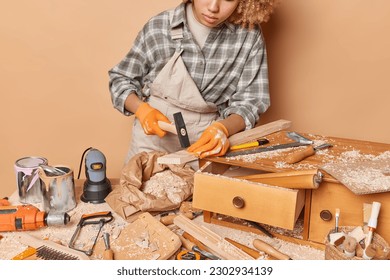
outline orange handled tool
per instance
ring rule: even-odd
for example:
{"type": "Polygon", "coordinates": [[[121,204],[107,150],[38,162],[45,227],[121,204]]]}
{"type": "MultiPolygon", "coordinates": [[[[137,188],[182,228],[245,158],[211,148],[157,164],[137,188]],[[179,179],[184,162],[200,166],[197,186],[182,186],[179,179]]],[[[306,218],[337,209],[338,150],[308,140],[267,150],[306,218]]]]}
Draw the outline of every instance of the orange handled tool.
{"type": "Polygon", "coordinates": [[[325,143],[327,144],[323,144],[317,147],[314,147],[311,145],[302,150],[297,151],[290,154],[286,157],[285,162],[289,164],[297,163],[298,162],[310,156],[314,155],[317,150],[332,147],[332,146],[333,145],[325,143]]]}
{"type": "Polygon", "coordinates": [[[265,242],[259,239],[255,239],[253,242],[253,246],[257,249],[266,253],[274,257],[279,260],[291,260],[291,258],[287,255],[284,254],[277,250],[273,247],[265,242]]]}
{"type": "Polygon", "coordinates": [[[0,206],[9,206],[10,204],[10,203],[7,197],[2,198],[4,199],[0,199],[0,206]]]}
{"type": "Polygon", "coordinates": [[[66,225],[70,220],[70,216],[66,213],[48,213],[41,211],[36,207],[32,205],[20,205],[16,206],[0,206],[0,232],[11,231],[16,231],[35,230],[44,227],[54,225],[66,225]]]}
{"type": "Polygon", "coordinates": [[[104,233],[103,237],[106,249],[105,250],[103,253],[103,259],[106,260],[114,260],[114,253],[110,246],[109,235],[108,233],[104,233]]]}

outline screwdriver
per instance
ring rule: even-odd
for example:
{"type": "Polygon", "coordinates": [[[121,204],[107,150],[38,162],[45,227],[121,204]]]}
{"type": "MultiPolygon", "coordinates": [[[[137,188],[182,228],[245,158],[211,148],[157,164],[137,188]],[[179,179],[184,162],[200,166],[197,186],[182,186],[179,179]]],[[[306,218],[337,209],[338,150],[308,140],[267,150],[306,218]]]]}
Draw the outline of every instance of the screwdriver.
{"type": "Polygon", "coordinates": [[[110,246],[109,237],[109,233],[104,233],[103,238],[105,245],[106,249],[105,250],[103,253],[103,259],[106,260],[114,260],[114,254],[110,246]]]}

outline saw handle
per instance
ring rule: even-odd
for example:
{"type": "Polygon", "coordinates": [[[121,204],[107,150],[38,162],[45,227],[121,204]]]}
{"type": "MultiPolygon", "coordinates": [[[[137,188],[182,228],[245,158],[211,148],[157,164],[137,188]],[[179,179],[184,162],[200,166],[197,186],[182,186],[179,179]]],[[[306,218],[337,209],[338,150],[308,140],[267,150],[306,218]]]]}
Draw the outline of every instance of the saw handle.
{"type": "Polygon", "coordinates": [[[286,163],[291,164],[296,163],[306,158],[315,154],[315,151],[313,146],[311,145],[309,146],[308,146],[302,150],[296,151],[288,155],[285,160],[286,163]]]}
{"type": "Polygon", "coordinates": [[[274,257],[279,260],[291,260],[291,258],[287,255],[284,254],[277,250],[273,247],[265,242],[259,239],[255,239],[253,242],[253,246],[257,249],[266,253],[274,257]]]}

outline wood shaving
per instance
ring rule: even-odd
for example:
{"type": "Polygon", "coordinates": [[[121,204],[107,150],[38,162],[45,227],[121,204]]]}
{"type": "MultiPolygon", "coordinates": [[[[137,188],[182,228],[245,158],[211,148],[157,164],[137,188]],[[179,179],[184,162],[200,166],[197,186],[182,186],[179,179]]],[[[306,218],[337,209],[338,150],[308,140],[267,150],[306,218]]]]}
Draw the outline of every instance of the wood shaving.
{"type": "MultiPolygon", "coordinates": [[[[296,244],[289,242],[276,238],[272,238],[262,235],[258,235],[254,233],[250,232],[244,232],[240,230],[235,229],[214,224],[208,223],[203,222],[202,217],[198,217],[193,220],[199,224],[206,227],[219,235],[224,238],[227,237],[251,248],[256,250],[253,246],[253,239],[259,239],[269,244],[290,257],[295,260],[324,260],[325,258],[324,251],[313,248],[309,246],[302,245],[296,244]]],[[[267,255],[262,251],[262,256],[260,259],[267,255]]]]}
{"type": "Polygon", "coordinates": [[[187,182],[183,179],[175,174],[170,170],[165,170],[154,175],[147,181],[142,185],[141,189],[143,192],[154,196],[159,199],[166,197],[174,204],[179,204],[182,200],[180,196],[181,190],[187,186],[187,182]]]}
{"type": "Polygon", "coordinates": [[[377,156],[372,155],[362,154],[356,150],[352,150],[341,154],[337,162],[329,163],[322,166],[321,168],[327,172],[347,187],[356,194],[362,194],[386,192],[390,191],[390,151],[387,151],[377,156]]]}

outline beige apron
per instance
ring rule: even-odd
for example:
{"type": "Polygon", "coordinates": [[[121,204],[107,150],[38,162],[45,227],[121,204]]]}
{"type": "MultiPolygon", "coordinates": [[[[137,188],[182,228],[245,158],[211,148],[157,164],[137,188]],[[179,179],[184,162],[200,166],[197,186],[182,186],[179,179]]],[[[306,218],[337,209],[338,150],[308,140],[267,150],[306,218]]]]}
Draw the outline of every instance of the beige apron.
{"type": "MultiPolygon", "coordinates": [[[[177,112],[181,112],[186,126],[191,144],[198,140],[202,132],[218,117],[216,104],[206,102],[201,95],[195,83],[188,72],[181,57],[182,49],[180,48],[167,63],[150,86],[151,94],[148,103],[173,121],[173,114],[177,112]]],[[[178,151],[183,149],[180,145],[177,135],[168,132],[163,138],[153,135],[146,135],[137,118],[135,118],[133,127],[132,140],[126,162],[133,156],[138,153],[143,151],[150,152],[156,150],[170,153],[178,151]]]]}

